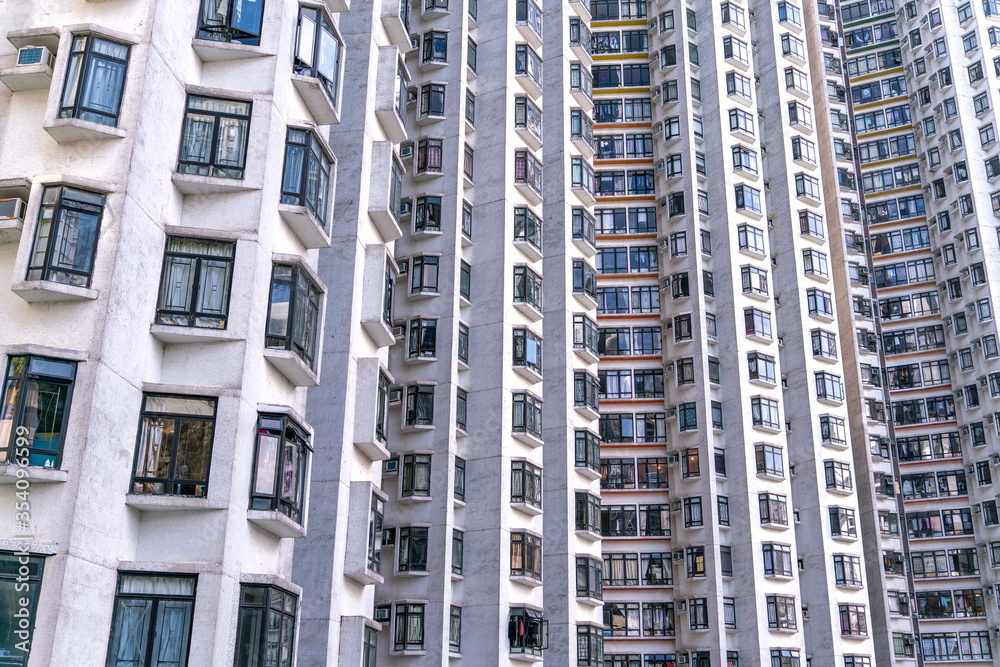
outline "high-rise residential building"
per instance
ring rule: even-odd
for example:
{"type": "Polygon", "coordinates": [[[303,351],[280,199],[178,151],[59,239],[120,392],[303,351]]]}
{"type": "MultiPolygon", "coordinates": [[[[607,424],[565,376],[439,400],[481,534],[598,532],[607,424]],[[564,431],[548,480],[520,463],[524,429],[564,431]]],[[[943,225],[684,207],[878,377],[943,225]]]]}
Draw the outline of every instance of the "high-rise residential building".
{"type": "MultiPolygon", "coordinates": [[[[316,433],[306,418],[306,388],[319,383],[328,288],[316,273],[321,249],[331,247],[332,191],[339,165],[327,128],[341,115],[344,40],[336,25],[346,1],[236,0],[172,3],[145,0],[71,1],[47,4],[0,4],[0,311],[0,354],[4,376],[0,406],[0,590],[0,663],[7,665],[292,665],[306,595],[293,581],[293,544],[309,530],[308,489],[316,433]]],[[[351,84],[374,90],[375,70],[351,73],[351,84]]]]}
{"type": "Polygon", "coordinates": [[[0,1],[0,342],[0,521],[0,664],[93,666],[560,665],[579,667],[862,667],[932,663],[991,664],[1000,649],[1000,521],[993,481],[1000,465],[1000,355],[990,290],[1000,279],[1000,170],[994,118],[1000,51],[1000,2],[753,0],[190,0],[66,0],[54,7],[0,1]]]}

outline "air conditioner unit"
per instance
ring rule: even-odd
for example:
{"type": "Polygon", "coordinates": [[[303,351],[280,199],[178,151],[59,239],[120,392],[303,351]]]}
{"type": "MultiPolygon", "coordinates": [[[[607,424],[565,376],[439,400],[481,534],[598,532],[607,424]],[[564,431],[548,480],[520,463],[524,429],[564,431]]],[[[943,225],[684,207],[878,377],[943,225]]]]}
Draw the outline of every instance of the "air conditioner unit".
{"type": "Polygon", "coordinates": [[[17,66],[27,66],[41,64],[47,65],[50,68],[54,67],[55,61],[55,56],[46,47],[38,46],[27,46],[18,50],[17,66]]]}
{"type": "Polygon", "coordinates": [[[386,622],[390,621],[391,611],[389,607],[379,607],[374,610],[374,620],[380,622],[386,622]]]}
{"type": "Polygon", "coordinates": [[[399,462],[399,458],[391,458],[384,461],[383,466],[383,475],[393,474],[398,472],[399,462]]]}
{"type": "Polygon", "coordinates": [[[409,265],[409,259],[397,259],[396,262],[398,271],[397,275],[405,275],[408,273],[409,265]]]}
{"type": "Polygon", "coordinates": [[[18,198],[10,198],[8,199],[0,199],[0,220],[23,220],[26,206],[25,202],[18,198]]]}
{"type": "Polygon", "coordinates": [[[391,527],[382,529],[382,546],[394,546],[396,541],[396,531],[395,527],[391,527]]]}
{"type": "Polygon", "coordinates": [[[673,560],[677,560],[678,561],[683,560],[684,554],[683,550],[676,550],[672,552],[672,556],[673,560]]]}
{"type": "Polygon", "coordinates": [[[686,602],[682,601],[676,603],[676,609],[678,612],[682,612],[686,611],[686,602]]]}
{"type": "Polygon", "coordinates": [[[404,159],[412,157],[413,153],[413,146],[412,142],[406,142],[408,143],[401,144],[399,149],[400,157],[404,159]]]}
{"type": "Polygon", "coordinates": [[[392,334],[397,340],[402,338],[405,336],[406,330],[405,326],[392,326],[392,334]]]}
{"type": "Polygon", "coordinates": [[[676,418],[677,416],[677,411],[676,407],[672,407],[668,410],[666,419],[668,420],[672,420],[676,418]]]}
{"type": "Polygon", "coordinates": [[[400,203],[400,215],[409,215],[412,209],[412,205],[409,200],[405,200],[400,203]]]}
{"type": "Polygon", "coordinates": [[[389,397],[389,404],[396,404],[401,403],[403,390],[401,386],[399,387],[394,387],[390,388],[389,397]]]}
{"type": "MultiPolygon", "coordinates": [[[[978,505],[977,505],[973,507],[973,513],[976,514],[981,514],[982,510],[980,506],[978,505]]],[[[972,473],[974,469],[970,469],[969,472],[972,473]]]]}

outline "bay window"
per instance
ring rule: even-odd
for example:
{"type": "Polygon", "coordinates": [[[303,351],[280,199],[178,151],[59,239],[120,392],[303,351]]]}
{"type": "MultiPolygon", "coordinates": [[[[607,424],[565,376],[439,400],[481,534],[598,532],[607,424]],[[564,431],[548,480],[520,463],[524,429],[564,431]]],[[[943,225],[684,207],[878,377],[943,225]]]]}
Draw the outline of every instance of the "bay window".
{"type": "Polygon", "coordinates": [[[140,493],[206,497],[218,399],[198,396],[158,394],[144,394],[131,493],[140,493]]]}
{"type": "Polygon", "coordinates": [[[244,179],[252,102],[189,95],[182,133],[180,152],[177,171],[183,174],[233,179],[244,179]]]}
{"type": "Polygon", "coordinates": [[[272,271],[271,288],[265,343],[266,348],[293,351],[310,369],[314,366],[317,347],[322,294],[301,266],[288,264],[275,264],[272,271]]]}
{"type": "Polygon", "coordinates": [[[251,45],[259,45],[263,18],[264,0],[202,0],[197,37],[202,39],[251,45]]]}
{"type": "Polygon", "coordinates": [[[91,35],[73,35],[72,48],[58,118],[74,118],[115,127],[118,123],[130,50],[129,46],[91,35]]]}
{"type": "Polygon", "coordinates": [[[301,427],[285,415],[261,414],[258,418],[256,447],[250,508],[256,510],[280,511],[297,523],[302,524],[311,449],[308,436],[301,427]]]}
{"type": "Polygon", "coordinates": [[[60,469],[71,398],[76,375],[76,362],[36,356],[11,356],[8,361],[0,407],[0,464],[20,464],[60,469]]]}
{"type": "MultiPolygon", "coordinates": [[[[333,103],[337,102],[337,97],[342,50],[341,44],[325,14],[321,9],[303,6],[299,8],[299,21],[294,62],[294,73],[317,79],[333,103]]],[[[246,0],[257,2],[262,5],[264,0],[246,0]]]]}
{"type": "Polygon", "coordinates": [[[235,248],[234,242],[182,237],[167,237],[156,319],[157,324],[200,328],[223,329],[227,327],[235,248]]]}
{"type": "Polygon", "coordinates": [[[100,194],[59,185],[44,187],[40,210],[28,266],[26,280],[41,280],[86,288],[91,285],[97,243],[105,205],[105,197],[100,194]]]}
{"type": "Polygon", "coordinates": [[[309,131],[290,127],[286,134],[285,156],[281,195],[281,203],[305,207],[316,217],[321,227],[326,228],[328,212],[330,183],[333,163],[316,135],[309,131]]]}

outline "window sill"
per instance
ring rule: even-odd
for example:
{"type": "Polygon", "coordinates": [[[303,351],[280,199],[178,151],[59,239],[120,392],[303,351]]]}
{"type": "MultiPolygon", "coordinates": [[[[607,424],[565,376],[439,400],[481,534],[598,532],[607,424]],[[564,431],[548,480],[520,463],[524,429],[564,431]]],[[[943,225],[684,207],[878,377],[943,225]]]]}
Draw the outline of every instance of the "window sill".
{"type": "MultiPolygon", "coordinates": [[[[23,477],[30,484],[53,483],[60,483],[68,481],[68,471],[60,469],[56,469],[33,466],[28,466],[23,468],[27,475],[23,477]]],[[[0,464],[0,485],[8,484],[12,485],[22,478],[18,476],[18,472],[23,467],[17,465],[8,463],[9,464],[0,464]]]]}
{"type": "Polygon", "coordinates": [[[542,508],[523,502],[511,502],[511,507],[525,514],[532,516],[540,516],[543,512],[542,508]]]}
{"type": "Polygon", "coordinates": [[[387,243],[393,241],[402,237],[402,230],[397,219],[389,209],[385,202],[379,206],[369,207],[368,215],[384,241],[387,243]]]}
{"type": "Polygon", "coordinates": [[[185,496],[179,496],[152,494],[126,493],[125,504],[140,511],[192,511],[225,510],[229,507],[227,502],[210,502],[205,498],[185,496]]]}
{"type": "Polygon", "coordinates": [[[245,45],[240,43],[234,43],[194,38],[192,42],[192,48],[203,63],[228,60],[237,60],[273,56],[274,54],[262,51],[260,46],[245,45]]]}
{"type": "Polygon", "coordinates": [[[525,653],[509,653],[509,659],[513,661],[540,663],[543,661],[543,657],[540,655],[525,653]]]}
{"type": "Polygon", "coordinates": [[[597,542],[602,540],[602,536],[598,533],[592,531],[586,530],[576,530],[575,533],[578,537],[590,542],[597,542]]]}
{"type": "Polygon", "coordinates": [[[526,125],[521,127],[515,127],[515,130],[518,135],[531,149],[536,151],[542,149],[542,139],[528,128],[526,125]]]}
{"type": "Polygon", "coordinates": [[[514,247],[518,248],[530,261],[538,261],[542,260],[543,256],[541,249],[528,241],[515,239],[513,242],[514,247]]]}
{"type": "Polygon", "coordinates": [[[345,575],[351,579],[365,585],[379,585],[384,583],[384,577],[380,574],[375,572],[367,567],[366,567],[361,571],[355,572],[345,571],[345,575]]]}
{"type": "Polygon", "coordinates": [[[396,570],[394,573],[395,576],[400,577],[413,577],[417,578],[424,577],[428,577],[430,574],[430,572],[423,570],[396,570]]]}
{"type": "Polygon", "coordinates": [[[747,333],[746,336],[749,339],[761,343],[765,345],[769,345],[773,343],[773,339],[769,337],[764,336],[753,333],[747,333]]]}
{"type": "Polygon", "coordinates": [[[388,1],[382,3],[381,22],[392,43],[398,47],[402,53],[409,52],[412,48],[409,36],[409,32],[400,15],[400,0],[388,1]]]}
{"type": "Polygon", "coordinates": [[[596,352],[584,347],[574,347],[574,351],[578,357],[579,357],[584,361],[589,364],[597,363],[599,360],[599,356],[596,352]]]}
{"type": "Polygon", "coordinates": [[[278,538],[299,538],[306,537],[306,531],[305,527],[297,523],[283,513],[277,511],[253,510],[247,510],[247,520],[278,538]]]}
{"type": "Polygon", "coordinates": [[[278,211],[281,217],[294,233],[304,247],[308,249],[329,248],[331,244],[330,237],[320,220],[305,206],[285,204],[278,204],[278,211]]]}
{"type": "Polygon", "coordinates": [[[24,65],[0,69],[0,81],[13,92],[29,90],[43,90],[51,88],[52,70],[45,62],[33,65],[24,65]]]}
{"type": "Polygon", "coordinates": [[[408,356],[404,359],[404,363],[408,365],[419,365],[423,364],[437,361],[437,356],[408,356]]]}
{"type": "Polygon", "coordinates": [[[243,337],[230,330],[156,324],[151,324],[149,333],[156,339],[163,343],[170,344],[199,343],[207,343],[245,340],[243,337]]]}
{"type": "Polygon", "coordinates": [[[599,480],[602,476],[601,472],[585,466],[575,466],[575,470],[582,476],[587,479],[592,480],[599,480]]]}
{"type": "Polygon", "coordinates": [[[525,74],[516,74],[515,77],[525,91],[533,100],[537,100],[542,94],[542,89],[540,84],[529,75],[525,74]]]}
{"type": "Polygon", "coordinates": [[[573,296],[585,309],[590,310],[596,309],[598,304],[596,298],[582,291],[574,291],[573,296]]]}
{"type": "Polygon", "coordinates": [[[767,302],[769,299],[769,294],[765,293],[756,292],[756,291],[747,290],[742,292],[745,297],[756,300],[762,302],[767,302]]]}
{"type": "Polygon", "coordinates": [[[542,319],[543,315],[539,309],[532,305],[525,302],[515,302],[514,307],[524,315],[532,322],[536,322],[542,319]]]}
{"type": "Polygon", "coordinates": [[[291,74],[291,79],[293,84],[313,118],[318,125],[327,125],[340,124],[340,114],[334,102],[330,97],[323,85],[315,78],[297,74],[291,74]]]}
{"type": "Polygon", "coordinates": [[[598,409],[594,407],[586,405],[574,405],[574,411],[588,419],[595,420],[599,419],[600,413],[598,409]]]}
{"type": "Polygon", "coordinates": [[[44,303],[78,301],[96,300],[100,294],[98,290],[67,285],[50,281],[34,280],[32,281],[23,281],[13,284],[11,288],[14,293],[29,303],[44,303]]]}
{"type": "Polygon", "coordinates": [[[174,186],[185,195],[218,194],[225,193],[246,192],[260,189],[249,185],[248,186],[245,179],[234,179],[186,174],[174,172],[171,177],[174,186]]]}
{"type": "Polygon", "coordinates": [[[396,339],[390,327],[380,318],[374,321],[366,320],[362,320],[361,324],[364,330],[378,347],[388,347],[396,343],[396,339]]]}
{"type": "Polygon", "coordinates": [[[543,377],[541,373],[528,366],[522,365],[515,365],[513,368],[515,372],[532,384],[537,384],[542,381],[543,377]]]}
{"type": "Polygon", "coordinates": [[[390,453],[384,445],[374,438],[370,441],[354,441],[355,445],[369,461],[376,462],[387,460],[390,456],[390,453]]]}
{"type": "Polygon", "coordinates": [[[767,433],[774,435],[781,433],[781,428],[777,427],[769,426],[761,424],[754,424],[753,427],[755,430],[767,433]]]}
{"type": "Polygon", "coordinates": [[[585,597],[577,596],[576,600],[579,603],[591,607],[598,607],[603,605],[604,603],[602,599],[591,597],[585,597]]]}
{"type": "Polygon", "coordinates": [[[540,587],[543,585],[541,580],[533,577],[522,575],[510,575],[509,579],[513,582],[522,584],[534,588],[540,587]]]}
{"type": "Polygon", "coordinates": [[[532,448],[536,448],[543,445],[543,440],[539,437],[527,432],[519,431],[513,431],[512,434],[514,438],[527,445],[532,448]]]}
{"type": "Polygon", "coordinates": [[[435,427],[433,424],[403,424],[400,431],[407,433],[415,433],[429,431],[433,431],[435,427]]]}
{"type": "Polygon", "coordinates": [[[428,169],[418,170],[412,177],[414,181],[424,181],[443,176],[443,172],[439,169],[436,170],[428,169]]]}
{"type": "Polygon", "coordinates": [[[585,257],[590,258],[594,257],[596,255],[597,251],[595,243],[583,237],[577,236],[573,236],[573,244],[583,253],[585,257]]]}
{"type": "Polygon", "coordinates": [[[407,141],[408,135],[404,122],[400,117],[393,103],[395,101],[390,99],[389,104],[386,108],[376,108],[375,114],[378,121],[389,140],[397,144],[407,141]]]}
{"type": "Polygon", "coordinates": [[[44,124],[43,128],[59,143],[70,143],[80,141],[88,141],[114,139],[120,139],[126,137],[126,132],[120,128],[82,120],[74,118],[62,118],[52,120],[44,124]]]}
{"type": "Polygon", "coordinates": [[[537,205],[541,204],[543,200],[543,194],[526,183],[514,183],[517,189],[530,204],[537,205]]]}
{"type": "Polygon", "coordinates": [[[397,657],[405,657],[426,656],[427,652],[424,650],[408,650],[402,651],[390,650],[389,655],[397,657]]]}
{"type": "Polygon", "coordinates": [[[265,348],[263,352],[265,359],[289,381],[295,387],[314,387],[319,385],[319,374],[307,366],[297,354],[291,351],[269,349],[265,348]]]}

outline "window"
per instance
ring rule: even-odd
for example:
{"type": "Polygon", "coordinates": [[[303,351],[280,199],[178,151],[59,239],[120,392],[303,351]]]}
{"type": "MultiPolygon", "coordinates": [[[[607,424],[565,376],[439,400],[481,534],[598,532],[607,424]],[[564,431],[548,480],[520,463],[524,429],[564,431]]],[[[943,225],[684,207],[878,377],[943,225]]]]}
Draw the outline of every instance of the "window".
{"type": "Polygon", "coordinates": [[[271,288],[265,344],[268,349],[291,350],[309,367],[313,366],[316,352],[319,323],[321,293],[302,267],[297,265],[275,264],[272,271],[271,288]]]}
{"type": "Polygon", "coordinates": [[[800,667],[799,651],[792,649],[771,649],[770,653],[771,659],[771,667],[800,667]]]}
{"type": "Polygon", "coordinates": [[[838,537],[857,537],[855,515],[852,509],[833,506],[829,508],[829,512],[831,525],[831,535],[838,537]]]}
{"type": "Polygon", "coordinates": [[[699,527],[703,525],[702,501],[701,497],[684,498],[683,505],[684,523],[686,528],[699,527]]]}
{"type": "Polygon", "coordinates": [[[764,574],[768,576],[787,577],[793,577],[792,568],[791,547],[785,544],[765,543],[762,547],[764,574]]]}
{"type": "MultiPolygon", "coordinates": [[[[138,667],[161,667],[165,665],[187,665],[197,577],[150,573],[119,573],[116,593],[107,660],[107,666],[128,665],[138,667]]],[[[281,646],[289,650],[293,646],[294,618],[297,599],[293,596],[288,608],[293,619],[291,623],[283,623],[286,606],[282,591],[265,587],[251,587],[275,592],[274,600],[277,608],[271,612],[277,617],[278,623],[264,625],[274,620],[263,618],[268,611],[267,600],[252,607],[244,601],[256,602],[255,591],[247,591],[248,585],[241,588],[240,616],[236,660],[237,667],[260,666],[266,634],[276,652],[281,646]],[[265,627],[275,628],[274,634],[264,632],[265,627]],[[254,613],[260,620],[254,624],[254,613]]]]}
{"type": "Polygon", "coordinates": [[[579,492],[575,494],[575,530],[580,531],[585,531],[597,534],[601,534],[603,531],[602,523],[605,519],[599,498],[588,493],[579,492]]]}
{"type": "Polygon", "coordinates": [[[761,524],[766,524],[781,526],[788,526],[786,497],[782,495],[770,493],[760,493],[758,496],[761,524]]]}
{"type": "Polygon", "coordinates": [[[177,326],[224,329],[227,325],[235,243],[231,242],[179,237],[167,237],[156,323],[177,326]]]}
{"type": "Polygon", "coordinates": [[[399,572],[421,572],[426,571],[427,567],[428,540],[429,528],[425,527],[404,526],[397,529],[397,549],[398,553],[397,568],[399,572]]]}
{"type": "Polygon", "coordinates": [[[701,630],[709,628],[708,607],[706,598],[696,598],[689,601],[689,621],[691,630],[701,630]]]}
{"type": "Polygon", "coordinates": [[[286,138],[285,159],[282,186],[281,204],[305,206],[316,218],[325,230],[327,221],[330,177],[332,170],[332,162],[316,135],[309,131],[289,127],[286,138]]]}
{"type": "MultiPolygon", "coordinates": [[[[276,587],[243,584],[241,588],[235,667],[263,667],[279,656],[282,661],[292,662],[295,644],[294,637],[298,600],[297,596],[276,587]]],[[[163,665],[162,655],[154,664],[163,665]]]]}
{"type": "Polygon", "coordinates": [[[819,289],[811,288],[806,291],[809,314],[826,318],[833,318],[833,313],[832,298],[830,294],[819,289]]]}
{"type": "Polygon", "coordinates": [[[419,140],[417,151],[417,173],[439,174],[442,173],[443,148],[443,140],[439,139],[425,138],[419,140]]]}
{"type": "Polygon", "coordinates": [[[464,532],[453,528],[452,537],[452,558],[451,571],[455,574],[462,574],[464,562],[464,532]]]}
{"type": "Polygon", "coordinates": [[[601,535],[605,537],[634,537],[638,535],[637,524],[637,511],[635,505],[617,506],[600,506],[600,500],[592,497],[588,494],[577,494],[577,520],[579,526],[580,514],[580,495],[597,501],[600,513],[601,535]]]}
{"type": "Polygon", "coordinates": [[[775,371],[775,358],[758,352],[752,352],[747,355],[749,378],[755,380],[774,384],[776,380],[775,371]]]}
{"type": "Polygon", "coordinates": [[[472,268],[470,264],[462,260],[460,263],[459,290],[459,296],[467,301],[471,301],[471,274],[472,268]]]}
{"type": "Polygon", "coordinates": [[[26,276],[26,280],[43,280],[85,288],[90,286],[99,233],[105,202],[104,195],[63,186],[46,186],[43,191],[42,200],[26,276]]]}
{"type": "Polygon", "coordinates": [[[251,45],[259,45],[260,41],[264,2],[256,0],[202,0],[197,37],[202,39],[251,45]]]}
{"type": "Polygon", "coordinates": [[[450,608],[449,629],[449,651],[453,653],[461,653],[461,634],[462,608],[453,604],[450,608]]]}
{"type": "Polygon", "coordinates": [[[510,537],[510,546],[511,576],[522,576],[540,581],[542,564],[542,538],[526,532],[513,531],[510,537]]]}
{"type": "Polygon", "coordinates": [[[603,561],[594,558],[586,557],[576,557],[576,591],[577,597],[591,598],[599,601],[602,597],[602,584],[603,578],[602,573],[603,561]]]}
{"type": "Polygon", "coordinates": [[[774,629],[796,630],[797,626],[797,621],[795,605],[795,598],[787,596],[766,596],[768,627],[774,629]]]}
{"type": "Polygon", "coordinates": [[[178,173],[233,179],[243,179],[248,146],[251,102],[188,95],[187,108],[183,126],[179,160],[177,169],[178,173]]]}
{"type": "Polygon", "coordinates": [[[10,661],[11,667],[24,667],[29,657],[33,631],[34,622],[37,617],[37,608],[44,564],[44,557],[29,556],[25,551],[16,553],[0,552],[0,607],[6,619],[0,631],[0,654],[10,661]],[[25,625],[13,620],[19,616],[27,619],[25,625]]]}
{"type": "Polygon", "coordinates": [[[779,446],[764,444],[760,444],[755,446],[756,471],[758,475],[765,475],[784,479],[783,450],[779,446]]]}
{"type": "Polygon", "coordinates": [[[826,483],[826,488],[835,490],[848,491],[853,490],[853,484],[850,471],[850,466],[847,462],[829,460],[824,462],[824,466],[826,483]]]}
{"type": "Polygon", "coordinates": [[[739,250],[763,256],[766,255],[766,251],[763,231],[753,226],[744,224],[737,227],[739,250]]]}
{"type": "Polygon", "coordinates": [[[447,63],[447,39],[448,33],[440,31],[429,31],[423,35],[422,63],[447,63]]]}
{"type": "Polygon", "coordinates": [[[382,537],[385,503],[382,497],[374,493],[371,497],[371,502],[369,512],[368,539],[367,568],[376,573],[381,573],[381,559],[382,537]]]}
{"type": "Polygon", "coordinates": [[[473,72],[477,71],[478,44],[473,39],[469,38],[467,42],[467,67],[473,72]]]}
{"type": "Polygon", "coordinates": [[[516,393],[512,395],[513,409],[513,431],[527,433],[541,439],[541,429],[542,409],[540,400],[527,393],[516,393]]]}
{"type": "Polygon", "coordinates": [[[866,613],[863,605],[840,604],[839,609],[841,628],[841,634],[844,636],[868,636],[866,613]]]}
{"type": "Polygon", "coordinates": [[[762,427],[776,430],[780,429],[778,413],[778,402],[772,399],[761,397],[752,397],[751,402],[752,424],[756,427],[762,427]]]}
{"type": "Polygon", "coordinates": [[[542,472],[540,468],[523,460],[516,460],[511,462],[511,502],[529,505],[538,508],[542,508],[542,472]]]}
{"type": "Polygon", "coordinates": [[[132,493],[143,493],[206,497],[216,415],[216,398],[159,394],[144,394],[132,487],[132,493]]]}
{"type": "Polygon", "coordinates": [[[283,415],[262,414],[258,416],[256,449],[250,509],[282,512],[297,523],[302,524],[311,449],[308,436],[293,420],[283,415]]]}
{"type": "Polygon", "coordinates": [[[44,357],[28,356],[11,356],[8,361],[4,391],[0,405],[0,433],[4,434],[6,442],[0,441],[0,461],[9,464],[13,463],[60,469],[71,398],[76,372],[76,363],[44,357]]]}
{"type": "Polygon", "coordinates": [[[331,102],[336,103],[338,99],[338,90],[342,53],[341,44],[322,10],[309,7],[300,7],[294,66],[294,74],[318,79],[331,102]]]}
{"type": "Polygon", "coordinates": [[[431,454],[410,454],[403,457],[403,472],[401,482],[401,497],[430,496],[431,458],[431,454]]]}
{"type": "Polygon", "coordinates": [[[394,642],[393,647],[395,651],[424,650],[424,604],[398,603],[395,607],[394,642]]]}
{"type": "Polygon", "coordinates": [[[115,127],[118,122],[130,50],[129,46],[91,35],[73,35],[71,53],[58,118],[74,118],[115,127]]]}

